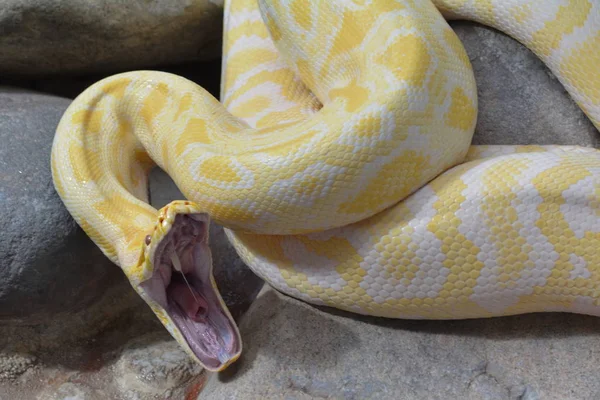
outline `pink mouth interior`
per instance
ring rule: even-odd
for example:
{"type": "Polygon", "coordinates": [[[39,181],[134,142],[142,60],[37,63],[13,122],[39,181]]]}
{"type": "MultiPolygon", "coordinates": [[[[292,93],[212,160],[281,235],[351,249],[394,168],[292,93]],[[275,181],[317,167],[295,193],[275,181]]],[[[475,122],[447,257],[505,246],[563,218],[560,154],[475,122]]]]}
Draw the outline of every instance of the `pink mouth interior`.
{"type": "Polygon", "coordinates": [[[171,281],[167,288],[167,298],[172,300],[180,308],[182,312],[195,322],[203,322],[206,318],[208,314],[208,304],[202,295],[196,291],[193,287],[188,286],[189,280],[186,284],[182,278],[178,279],[181,282],[174,282],[178,276],[176,275],[171,281]]]}
{"type": "Polygon", "coordinates": [[[145,293],[165,310],[184,337],[188,345],[201,362],[209,369],[218,369],[239,354],[241,341],[234,324],[221,302],[220,296],[211,284],[212,260],[207,241],[208,227],[206,222],[200,217],[193,215],[178,215],[169,232],[157,246],[154,259],[154,272],[152,278],[142,283],[145,293]],[[177,255],[181,265],[181,271],[177,270],[172,260],[173,253],[177,255]]]}

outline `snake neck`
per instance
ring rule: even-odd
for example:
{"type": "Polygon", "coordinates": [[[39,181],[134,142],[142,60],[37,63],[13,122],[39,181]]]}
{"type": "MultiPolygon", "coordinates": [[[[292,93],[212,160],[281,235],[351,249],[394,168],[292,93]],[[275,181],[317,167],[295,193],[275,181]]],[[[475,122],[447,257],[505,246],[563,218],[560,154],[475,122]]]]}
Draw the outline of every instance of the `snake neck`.
{"type": "Polygon", "coordinates": [[[52,159],[52,171],[56,190],[76,221],[105,254],[122,269],[133,287],[143,298],[171,334],[188,354],[209,370],[220,370],[238,358],[241,351],[241,339],[236,325],[220,295],[212,274],[212,261],[208,240],[208,217],[192,202],[177,201],[157,210],[148,204],[148,174],[154,163],[141,143],[133,133],[135,123],[128,118],[130,114],[122,113],[119,105],[128,84],[121,79],[111,79],[82,94],[67,111],[60,122],[53,146],[52,159]],[[180,260],[176,267],[172,260],[180,260]]]}

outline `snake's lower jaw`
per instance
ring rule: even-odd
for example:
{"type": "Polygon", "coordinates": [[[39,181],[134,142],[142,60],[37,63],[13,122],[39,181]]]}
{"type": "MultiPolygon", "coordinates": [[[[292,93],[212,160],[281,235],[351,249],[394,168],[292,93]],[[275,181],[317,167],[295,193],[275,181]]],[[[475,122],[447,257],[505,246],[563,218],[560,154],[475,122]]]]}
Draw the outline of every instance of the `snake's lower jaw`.
{"type": "Polygon", "coordinates": [[[240,355],[242,346],[239,332],[237,326],[220,295],[212,274],[212,258],[207,239],[208,235],[208,221],[193,214],[178,214],[170,229],[155,246],[153,261],[154,266],[151,278],[141,283],[140,288],[157,315],[182,347],[209,371],[221,371],[236,360],[240,355]]]}

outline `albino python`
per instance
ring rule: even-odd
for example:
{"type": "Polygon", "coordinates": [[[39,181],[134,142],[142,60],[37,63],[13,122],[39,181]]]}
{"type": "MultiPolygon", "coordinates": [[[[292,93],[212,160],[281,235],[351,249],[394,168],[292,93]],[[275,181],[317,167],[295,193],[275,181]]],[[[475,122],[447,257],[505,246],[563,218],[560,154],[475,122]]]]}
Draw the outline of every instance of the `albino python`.
{"type": "Polygon", "coordinates": [[[600,0],[238,0],[225,3],[221,103],[197,85],[181,77],[162,72],[138,71],[115,75],[94,84],[74,100],[58,125],[52,151],[52,170],[55,187],[72,216],[109,258],[121,267],[131,283],[182,347],[208,370],[221,371],[237,359],[242,351],[241,336],[215,285],[208,242],[209,218],[224,226],[239,255],[253,271],[278,290],[311,303],[382,317],[445,319],[487,317],[543,311],[562,311],[600,315],[600,150],[569,146],[470,146],[477,115],[476,86],[469,58],[446,19],[467,19],[495,27],[523,43],[543,60],[598,129],[600,125],[600,0]],[[169,174],[188,200],[174,201],[158,211],[147,203],[147,175],[156,164],[169,174]]]}

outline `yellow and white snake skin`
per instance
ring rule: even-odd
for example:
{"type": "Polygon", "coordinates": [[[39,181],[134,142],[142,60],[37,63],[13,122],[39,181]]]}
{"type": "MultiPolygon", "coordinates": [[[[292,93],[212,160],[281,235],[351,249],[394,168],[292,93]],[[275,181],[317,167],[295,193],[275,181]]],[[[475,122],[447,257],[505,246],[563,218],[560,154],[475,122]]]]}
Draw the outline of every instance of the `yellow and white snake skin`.
{"type": "Polygon", "coordinates": [[[164,297],[182,295],[166,290],[180,269],[192,276],[199,260],[205,270],[211,268],[206,234],[208,216],[226,228],[227,235],[247,265],[276,289],[308,302],[376,316],[441,319],[487,317],[542,311],[563,311],[600,316],[600,150],[565,146],[470,146],[477,115],[476,85],[469,59],[446,19],[469,19],[499,29],[523,43],[543,60],[598,129],[600,125],[600,0],[232,0],[225,3],[221,104],[194,82],[163,72],[137,71],[112,76],[91,86],[73,102],[58,125],[51,158],[55,186],[70,213],[107,256],[120,266],[169,331],[190,354],[210,370],[221,370],[238,358],[242,348],[238,331],[218,293],[211,301],[223,308],[219,321],[182,329],[164,297]],[[189,200],[171,203],[158,212],[147,204],[147,173],[155,163],[166,171],[189,200]]]}

